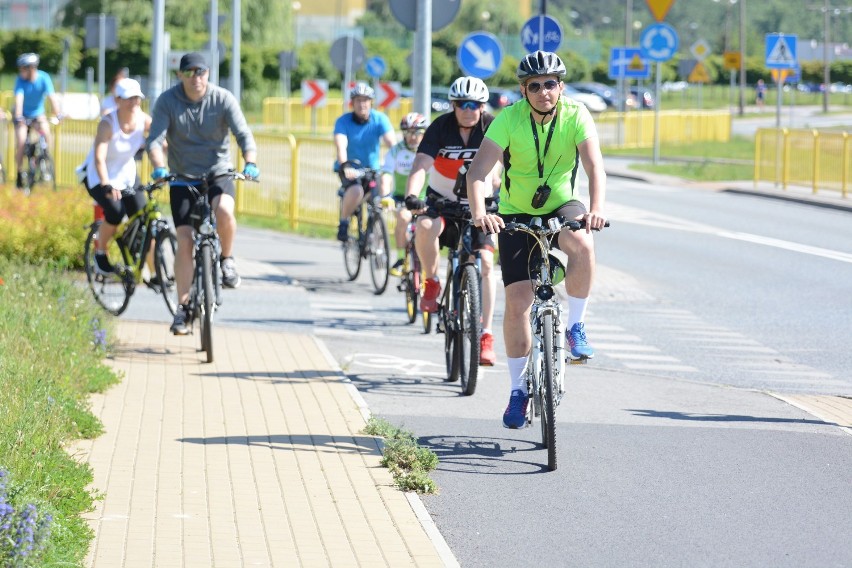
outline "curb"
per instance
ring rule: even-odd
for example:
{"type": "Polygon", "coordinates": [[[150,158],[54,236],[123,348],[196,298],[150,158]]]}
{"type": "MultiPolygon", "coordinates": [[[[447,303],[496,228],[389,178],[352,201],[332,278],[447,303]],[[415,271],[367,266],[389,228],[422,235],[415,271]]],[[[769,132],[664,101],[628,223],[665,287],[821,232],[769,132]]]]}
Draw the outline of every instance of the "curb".
{"type": "MultiPolygon", "coordinates": [[[[461,566],[417,493],[411,492],[403,492],[428,538],[433,544],[444,566],[450,568],[457,568],[461,566]]],[[[342,380],[365,420],[369,421],[371,414],[366,401],[345,373],[339,366],[330,351],[322,340],[314,335],[310,335],[317,345],[331,367],[333,369],[340,373],[342,380]]]]}
{"type": "Polygon", "coordinates": [[[788,194],[780,194],[757,190],[750,190],[738,188],[722,188],[721,192],[752,196],[766,198],[802,204],[817,207],[842,211],[852,212],[852,203],[836,202],[792,195],[788,194]]]}

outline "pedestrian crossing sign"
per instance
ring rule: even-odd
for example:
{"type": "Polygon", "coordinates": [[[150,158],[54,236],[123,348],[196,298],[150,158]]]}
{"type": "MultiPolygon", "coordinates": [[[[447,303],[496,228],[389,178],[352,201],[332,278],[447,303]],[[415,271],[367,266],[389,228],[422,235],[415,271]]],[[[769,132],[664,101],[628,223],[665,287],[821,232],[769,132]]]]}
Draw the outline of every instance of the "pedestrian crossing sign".
{"type": "Polygon", "coordinates": [[[796,52],[797,44],[797,35],[770,34],[766,34],[766,67],[770,69],[793,69],[797,67],[797,56],[796,52]]]}

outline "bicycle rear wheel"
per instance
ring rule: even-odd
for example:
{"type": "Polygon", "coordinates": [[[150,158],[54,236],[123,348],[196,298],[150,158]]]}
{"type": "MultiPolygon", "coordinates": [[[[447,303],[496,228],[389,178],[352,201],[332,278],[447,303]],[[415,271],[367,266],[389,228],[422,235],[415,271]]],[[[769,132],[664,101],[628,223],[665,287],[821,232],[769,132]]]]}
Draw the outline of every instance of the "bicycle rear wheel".
{"type": "MultiPolygon", "coordinates": [[[[129,303],[134,288],[128,286],[118,273],[103,275],[96,271],[94,255],[97,248],[97,241],[100,222],[92,224],[84,246],[84,264],[89,286],[97,302],[108,312],[117,316],[124,312],[129,303]]],[[[117,259],[121,258],[117,244],[113,240],[107,252],[108,256],[113,262],[117,259]]]]}
{"type": "Polygon", "coordinates": [[[352,281],[356,279],[360,273],[361,261],[360,238],[361,226],[361,212],[355,212],[350,219],[347,239],[343,244],[344,264],[349,280],[352,281]]]}
{"type": "Polygon", "coordinates": [[[474,394],[477,384],[481,344],[480,346],[481,324],[481,299],[479,280],[475,266],[466,263],[462,268],[459,290],[459,309],[460,307],[458,338],[459,343],[458,354],[458,366],[463,394],[470,396],[474,394]]]}
{"type": "Polygon", "coordinates": [[[213,280],[213,266],[214,258],[213,247],[208,243],[203,243],[200,248],[201,264],[201,287],[202,296],[200,299],[199,305],[202,311],[201,318],[201,340],[202,350],[206,351],[206,362],[210,363],[214,361],[213,346],[213,316],[215,300],[215,288],[213,280]]]}
{"type": "Polygon", "coordinates": [[[175,264],[177,241],[175,233],[167,223],[162,223],[158,227],[155,245],[154,259],[156,276],[159,281],[160,288],[169,312],[174,316],[178,305],[178,299],[175,276],[175,264]]]}
{"type": "Polygon", "coordinates": [[[52,187],[55,192],[56,188],[56,182],[53,162],[49,154],[44,153],[39,155],[36,164],[37,176],[39,181],[52,187]]]}
{"type": "Polygon", "coordinates": [[[556,390],[554,370],[553,322],[551,314],[543,314],[542,319],[542,351],[541,382],[540,386],[542,406],[541,418],[543,442],[548,451],[548,469],[553,472],[557,467],[556,440],[555,407],[556,390]]]}
{"type": "Polygon", "coordinates": [[[368,256],[370,263],[371,278],[373,283],[376,295],[382,295],[386,289],[389,279],[389,273],[390,269],[389,260],[389,239],[385,221],[381,214],[375,214],[371,221],[371,227],[369,235],[368,256]]]}

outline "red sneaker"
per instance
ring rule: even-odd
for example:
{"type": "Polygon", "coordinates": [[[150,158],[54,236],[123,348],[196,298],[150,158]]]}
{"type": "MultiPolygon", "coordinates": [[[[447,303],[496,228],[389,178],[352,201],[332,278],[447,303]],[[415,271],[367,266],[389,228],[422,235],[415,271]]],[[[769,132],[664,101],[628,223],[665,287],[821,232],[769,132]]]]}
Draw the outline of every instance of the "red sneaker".
{"type": "Polygon", "coordinates": [[[420,309],[422,312],[435,313],[438,311],[438,297],[441,291],[441,286],[439,280],[436,278],[426,279],[422,295],[420,301],[420,309]]]}
{"type": "Polygon", "coordinates": [[[492,333],[483,333],[480,339],[480,359],[479,364],[482,366],[493,366],[496,361],[496,354],[493,347],[494,341],[492,333]]]}

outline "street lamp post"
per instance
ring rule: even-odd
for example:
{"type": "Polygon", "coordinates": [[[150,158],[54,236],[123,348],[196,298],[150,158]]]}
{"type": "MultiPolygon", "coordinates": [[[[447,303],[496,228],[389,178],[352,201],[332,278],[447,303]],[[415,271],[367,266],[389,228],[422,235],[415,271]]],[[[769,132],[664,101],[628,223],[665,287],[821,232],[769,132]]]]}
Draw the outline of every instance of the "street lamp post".
{"type": "Polygon", "coordinates": [[[740,81],[739,104],[739,115],[744,116],[745,100],[745,86],[746,72],[745,68],[746,50],[746,37],[745,33],[746,23],[746,0],[740,0],[740,28],[739,32],[740,38],[740,81]]]}

